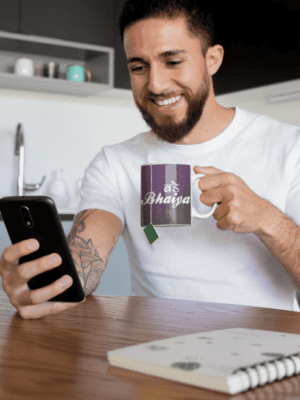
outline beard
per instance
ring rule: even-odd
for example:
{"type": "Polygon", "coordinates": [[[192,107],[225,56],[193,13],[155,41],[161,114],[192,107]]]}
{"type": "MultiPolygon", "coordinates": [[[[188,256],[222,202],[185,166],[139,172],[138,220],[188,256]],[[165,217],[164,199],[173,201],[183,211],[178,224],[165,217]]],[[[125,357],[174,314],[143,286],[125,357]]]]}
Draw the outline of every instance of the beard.
{"type": "MultiPolygon", "coordinates": [[[[198,122],[203,114],[203,110],[210,93],[210,83],[208,75],[205,75],[202,86],[194,96],[189,96],[189,92],[185,91],[184,95],[189,107],[184,118],[181,122],[175,122],[172,116],[168,115],[164,115],[164,121],[161,123],[156,122],[155,119],[142,105],[135,101],[137,106],[141,113],[143,118],[147,124],[159,138],[170,143],[173,143],[180,140],[189,134],[198,122]]],[[[153,94],[149,97],[154,98],[158,96],[153,94]]],[[[173,96],[169,95],[165,98],[173,96]]],[[[160,98],[163,98],[161,94],[160,98]]]]}

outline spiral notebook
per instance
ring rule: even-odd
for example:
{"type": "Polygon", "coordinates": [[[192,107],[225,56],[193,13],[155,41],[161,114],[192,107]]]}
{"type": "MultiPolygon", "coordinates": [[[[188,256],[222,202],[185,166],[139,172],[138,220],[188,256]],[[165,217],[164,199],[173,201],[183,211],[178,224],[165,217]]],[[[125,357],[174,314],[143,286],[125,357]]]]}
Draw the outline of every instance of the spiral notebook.
{"type": "Polygon", "coordinates": [[[300,374],[300,335],[280,332],[237,328],[193,334],[165,339],[131,346],[107,352],[108,360],[111,365],[142,373],[191,385],[231,394],[235,394],[294,375],[300,374]]]}

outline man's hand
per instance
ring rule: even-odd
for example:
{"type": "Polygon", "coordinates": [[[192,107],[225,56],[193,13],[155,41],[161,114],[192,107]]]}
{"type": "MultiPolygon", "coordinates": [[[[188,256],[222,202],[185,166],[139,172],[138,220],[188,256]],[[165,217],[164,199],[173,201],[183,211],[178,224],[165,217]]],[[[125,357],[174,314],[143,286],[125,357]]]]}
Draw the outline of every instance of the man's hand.
{"type": "Polygon", "coordinates": [[[251,190],[241,178],[232,173],[227,173],[213,167],[193,167],[194,173],[201,173],[206,175],[199,180],[198,184],[201,191],[200,200],[205,205],[211,206],[215,203],[221,203],[217,208],[213,216],[217,221],[217,227],[222,230],[232,230],[239,233],[252,233],[257,234],[262,231],[262,227],[266,222],[273,210],[275,212],[276,208],[270,203],[257,195],[251,190]]]}
{"type": "Polygon", "coordinates": [[[23,319],[35,319],[62,311],[75,306],[80,303],[48,302],[53,297],[65,291],[72,283],[72,278],[67,274],[46,287],[34,290],[30,290],[27,283],[33,277],[41,273],[58,267],[61,263],[61,257],[57,254],[53,254],[19,265],[19,259],[24,256],[34,252],[40,247],[38,241],[34,239],[30,239],[10,246],[5,249],[0,260],[0,274],[2,278],[2,285],[9,298],[12,305],[16,308],[23,319]],[[69,283],[66,282],[69,278],[69,283]]]}

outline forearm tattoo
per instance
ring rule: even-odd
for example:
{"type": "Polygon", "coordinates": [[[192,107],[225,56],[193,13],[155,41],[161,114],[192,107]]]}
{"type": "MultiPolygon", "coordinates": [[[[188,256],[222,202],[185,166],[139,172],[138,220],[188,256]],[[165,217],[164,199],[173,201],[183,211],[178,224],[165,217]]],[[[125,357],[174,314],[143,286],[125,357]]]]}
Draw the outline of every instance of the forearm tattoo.
{"type": "Polygon", "coordinates": [[[106,240],[102,247],[110,248],[101,258],[97,250],[94,246],[91,238],[87,240],[80,236],[79,235],[84,232],[86,227],[84,220],[94,212],[94,210],[80,212],[75,220],[73,228],[68,237],[68,242],[76,267],[84,291],[86,296],[91,294],[97,287],[100,279],[104,271],[110,256],[115,246],[115,237],[113,236],[110,245],[106,240]]]}

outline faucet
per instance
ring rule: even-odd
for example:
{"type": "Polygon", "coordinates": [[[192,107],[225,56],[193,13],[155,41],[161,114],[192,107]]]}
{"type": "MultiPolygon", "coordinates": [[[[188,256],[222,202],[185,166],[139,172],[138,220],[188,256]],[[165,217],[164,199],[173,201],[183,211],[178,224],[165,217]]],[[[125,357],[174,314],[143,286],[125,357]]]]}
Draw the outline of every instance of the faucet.
{"type": "Polygon", "coordinates": [[[17,195],[20,196],[24,196],[25,191],[35,191],[39,189],[42,185],[44,182],[46,178],[46,176],[43,177],[41,182],[38,184],[25,184],[24,179],[24,167],[25,163],[24,146],[24,136],[21,128],[21,124],[19,123],[17,127],[17,130],[15,140],[15,155],[18,156],[18,167],[17,190],[17,195]]]}

